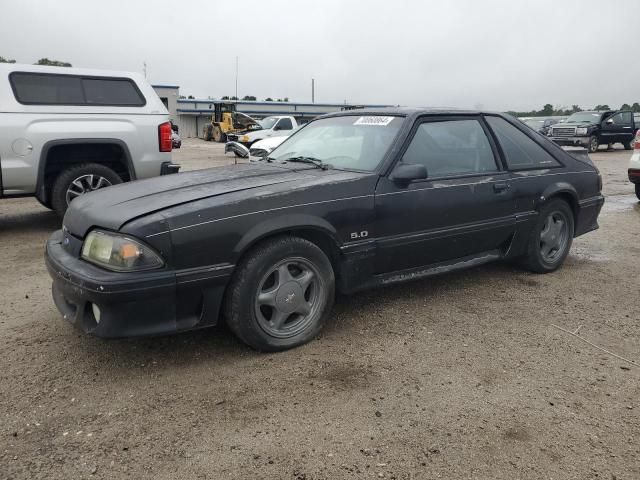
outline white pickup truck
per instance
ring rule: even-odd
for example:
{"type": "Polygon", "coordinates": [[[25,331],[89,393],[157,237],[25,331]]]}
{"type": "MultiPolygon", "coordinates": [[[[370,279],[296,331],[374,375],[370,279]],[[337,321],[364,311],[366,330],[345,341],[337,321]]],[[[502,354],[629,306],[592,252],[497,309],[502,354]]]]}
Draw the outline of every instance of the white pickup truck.
{"type": "Polygon", "coordinates": [[[34,196],[45,206],[54,210],[62,216],[73,199],[87,192],[122,182],[176,172],[180,167],[171,162],[172,130],[167,111],[161,100],[142,75],[134,73],[14,64],[0,64],[0,198],[34,196]]]}
{"type": "Polygon", "coordinates": [[[227,140],[231,142],[237,142],[249,147],[255,142],[266,138],[278,136],[278,137],[287,136],[293,132],[299,125],[293,116],[270,116],[258,121],[262,128],[257,130],[242,132],[235,134],[227,134],[227,140]]]}

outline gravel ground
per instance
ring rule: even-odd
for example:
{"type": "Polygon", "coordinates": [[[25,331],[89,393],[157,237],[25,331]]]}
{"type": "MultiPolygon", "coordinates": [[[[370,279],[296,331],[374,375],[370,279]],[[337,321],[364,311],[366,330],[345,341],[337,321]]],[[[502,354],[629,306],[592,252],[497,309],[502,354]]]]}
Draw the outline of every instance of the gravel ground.
{"type": "MultiPolygon", "coordinates": [[[[600,218],[601,229],[576,240],[564,268],[550,275],[534,275],[508,265],[497,264],[342,298],[321,337],[306,346],[279,354],[258,354],[242,345],[224,328],[160,338],[107,341],[82,335],[62,320],[50,297],[50,281],[41,258],[44,241],[60,222],[33,199],[0,200],[0,479],[141,478],[168,479],[229,478],[328,479],[338,478],[640,479],[640,370],[552,327],[552,323],[575,331],[591,341],[622,356],[640,362],[640,314],[638,310],[640,255],[640,207],[625,176],[630,152],[619,150],[592,155],[603,173],[607,202],[600,218]]],[[[234,161],[222,154],[221,146],[188,139],[174,157],[189,170],[234,161]]]]}

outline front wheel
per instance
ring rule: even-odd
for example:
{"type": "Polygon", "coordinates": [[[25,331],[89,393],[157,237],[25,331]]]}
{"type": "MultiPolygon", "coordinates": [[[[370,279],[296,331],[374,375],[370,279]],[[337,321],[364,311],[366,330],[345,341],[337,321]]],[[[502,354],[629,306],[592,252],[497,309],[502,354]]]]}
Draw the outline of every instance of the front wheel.
{"type": "Polygon", "coordinates": [[[574,233],[574,218],[572,210],[566,201],[559,199],[553,199],[541,208],[536,225],[531,233],[527,253],[524,258],[524,265],[531,270],[538,273],[546,273],[553,272],[561,266],[569,253],[574,233]]]}
{"type": "Polygon", "coordinates": [[[593,135],[594,136],[591,136],[589,140],[588,149],[589,153],[593,153],[597,152],[599,145],[599,139],[597,136],[593,135]]]}
{"type": "Polygon", "coordinates": [[[79,196],[102,188],[121,183],[123,181],[116,172],[104,165],[92,163],[87,163],[73,166],[61,172],[54,181],[51,196],[51,203],[52,207],[60,217],[63,217],[70,203],[79,196]]]}
{"type": "Polygon", "coordinates": [[[280,351],[301,345],[313,339],[320,331],[331,311],[334,299],[335,279],[330,261],[321,249],[310,241],[297,237],[284,236],[266,242],[253,249],[239,265],[228,288],[225,300],[225,317],[228,325],[238,338],[253,348],[262,351],[280,351]]]}
{"type": "Polygon", "coordinates": [[[220,143],[225,142],[227,138],[226,135],[218,125],[215,125],[213,128],[212,135],[213,141],[220,143]]]}

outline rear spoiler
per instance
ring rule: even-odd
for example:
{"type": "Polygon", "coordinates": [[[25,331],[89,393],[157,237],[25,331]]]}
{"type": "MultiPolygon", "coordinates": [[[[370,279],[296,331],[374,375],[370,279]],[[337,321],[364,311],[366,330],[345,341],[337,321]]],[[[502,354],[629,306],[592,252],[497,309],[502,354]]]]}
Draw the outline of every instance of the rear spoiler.
{"type": "Polygon", "coordinates": [[[592,166],[595,166],[589,155],[588,150],[585,148],[576,149],[578,148],[567,149],[563,148],[564,151],[576,159],[584,163],[586,163],[592,166]]]}

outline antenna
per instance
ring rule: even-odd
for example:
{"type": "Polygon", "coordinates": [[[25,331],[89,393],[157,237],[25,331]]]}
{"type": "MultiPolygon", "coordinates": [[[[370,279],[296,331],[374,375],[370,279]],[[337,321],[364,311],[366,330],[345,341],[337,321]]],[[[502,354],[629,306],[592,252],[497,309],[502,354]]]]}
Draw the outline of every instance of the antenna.
{"type": "Polygon", "coordinates": [[[311,85],[311,89],[312,103],[315,103],[315,80],[314,78],[310,79],[312,80],[311,85]]]}
{"type": "Polygon", "coordinates": [[[145,60],[143,63],[143,69],[145,80],[147,77],[147,64],[145,60]]]}

